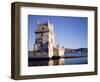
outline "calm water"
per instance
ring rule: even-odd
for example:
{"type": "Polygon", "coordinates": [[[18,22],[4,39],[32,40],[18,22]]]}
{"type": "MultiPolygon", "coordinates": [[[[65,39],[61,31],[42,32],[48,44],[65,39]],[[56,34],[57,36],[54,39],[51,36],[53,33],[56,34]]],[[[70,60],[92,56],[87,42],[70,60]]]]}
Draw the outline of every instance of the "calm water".
{"type": "Polygon", "coordinates": [[[48,59],[46,60],[28,60],[28,65],[31,66],[46,66],[59,65],[70,65],[83,64],[87,64],[88,62],[88,58],[86,53],[78,53],[74,52],[76,53],[66,53],[64,56],[67,58],[62,58],[51,60],[53,59],[49,60],[48,59]]]}

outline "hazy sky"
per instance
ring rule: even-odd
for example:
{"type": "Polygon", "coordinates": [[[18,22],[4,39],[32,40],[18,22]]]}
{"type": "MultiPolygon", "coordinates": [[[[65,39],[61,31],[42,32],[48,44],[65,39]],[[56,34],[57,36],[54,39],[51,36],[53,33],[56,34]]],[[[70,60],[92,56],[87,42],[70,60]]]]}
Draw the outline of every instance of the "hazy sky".
{"type": "Polygon", "coordinates": [[[55,46],[56,44],[60,44],[60,45],[65,47],[66,48],[74,48],[72,49],[79,48],[87,48],[87,44],[88,40],[87,42],[88,32],[88,26],[87,28],[88,18],[86,17],[71,17],[55,16],[45,16],[33,15],[29,15],[28,18],[28,46],[29,50],[32,50],[33,49],[33,45],[35,41],[35,34],[34,32],[36,28],[36,24],[38,20],[40,23],[44,23],[48,21],[49,19],[50,21],[54,26],[55,40],[55,46]]]}

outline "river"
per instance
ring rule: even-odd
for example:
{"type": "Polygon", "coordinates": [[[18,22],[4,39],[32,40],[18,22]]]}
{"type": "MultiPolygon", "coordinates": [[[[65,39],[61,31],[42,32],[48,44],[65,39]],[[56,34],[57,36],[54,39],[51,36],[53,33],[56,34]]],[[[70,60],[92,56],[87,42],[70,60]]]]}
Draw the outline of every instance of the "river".
{"type": "Polygon", "coordinates": [[[73,52],[69,52],[71,53],[66,53],[64,56],[66,57],[57,59],[43,60],[30,60],[32,61],[28,60],[28,66],[47,66],[60,65],[73,65],[84,64],[88,64],[88,58],[87,53],[83,53],[73,52]]]}

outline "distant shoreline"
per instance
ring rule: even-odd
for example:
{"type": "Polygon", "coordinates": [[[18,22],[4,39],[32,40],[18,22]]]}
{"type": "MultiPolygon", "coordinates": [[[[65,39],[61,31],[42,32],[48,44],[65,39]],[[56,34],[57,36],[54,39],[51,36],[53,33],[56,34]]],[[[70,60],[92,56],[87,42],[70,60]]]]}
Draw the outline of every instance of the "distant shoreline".
{"type": "MultiPolygon", "coordinates": [[[[88,52],[88,48],[79,48],[75,49],[65,48],[65,53],[70,52],[88,52]]],[[[32,50],[28,50],[28,52],[34,52],[32,50]]]]}

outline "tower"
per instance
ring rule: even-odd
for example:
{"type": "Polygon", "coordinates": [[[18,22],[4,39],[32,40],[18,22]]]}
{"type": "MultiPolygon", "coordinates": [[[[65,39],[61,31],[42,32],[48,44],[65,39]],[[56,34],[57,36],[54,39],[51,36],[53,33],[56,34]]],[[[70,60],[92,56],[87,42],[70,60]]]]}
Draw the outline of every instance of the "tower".
{"type": "Polygon", "coordinates": [[[34,55],[36,55],[38,57],[52,57],[54,53],[53,49],[54,51],[54,36],[53,27],[53,23],[52,25],[48,19],[48,22],[41,24],[38,22],[37,21],[37,26],[35,32],[35,41],[34,48],[33,52],[34,50],[34,55]]]}

